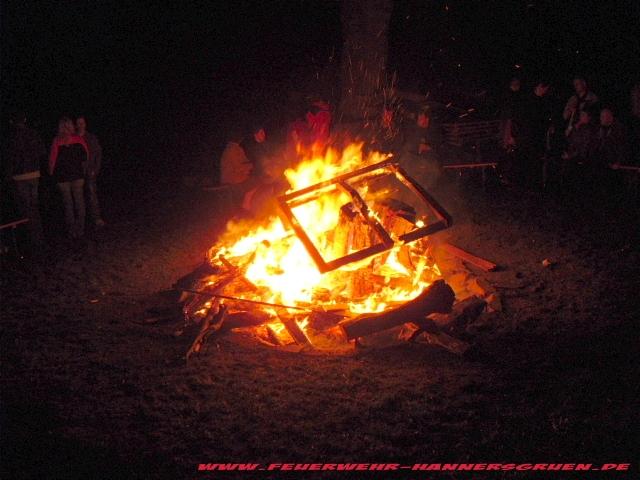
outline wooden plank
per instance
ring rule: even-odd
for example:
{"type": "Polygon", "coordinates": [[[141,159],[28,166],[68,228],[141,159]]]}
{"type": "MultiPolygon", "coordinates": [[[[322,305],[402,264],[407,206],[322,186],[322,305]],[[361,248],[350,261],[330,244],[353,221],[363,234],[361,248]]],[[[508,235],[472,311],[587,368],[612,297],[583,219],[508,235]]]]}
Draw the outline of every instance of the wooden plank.
{"type": "Polygon", "coordinates": [[[202,190],[208,192],[213,192],[230,190],[233,187],[230,185],[225,184],[225,185],[205,186],[202,187],[202,190]]]}
{"type": "Polygon", "coordinates": [[[489,272],[493,271],[497,269],[497,265],[489,261],[476,256],[468,252],[448,243],[444,243],[439,245],[440,248],[449,253],[480,268],[485,271],[489,272]]]}
{"type": "Polygon", "coordinates": [[[446,135],[468,135],[480,133],[495,134],[499,133],[499,127],[494,128],[484,127],[474,127],[476,128],[460,129],[449,129],[442,131],[446,135]]]}
{"type": "Polygon", "coordinates": [[[394,163],[390,160],[386,160],[381,162],[367,166],[362,168],[318,183],[279,197],[277,199],[286,202],[292,199],[299,197],[307,193],[327,187],[349,179],[355,177],[380,169],[387,167],[394,163]]]}
{"type": "Polygon", "coordinates": [[[360,250],[334,260],[327,262],[320,271],[323,273],[337,269],[348,264],[360,261],[377,254],[390,249],[386,247],[381,243],[377,244],[362,250],[360,250]]]}
{"type": "Polygon", "coordinates": [[[473,127],[475,128],[453,129],[444,130],[445,135],[462,135],[476,133],[497,133],[499,130],[498,126],[494,128],[492,127],[473,127]]]}
{"type": "Polygon", "coordinates": [[[474,168],[497,167],[497,162],[487,162],[483,163],[476,163],[456,164],[444,165],[443,168],[446,169],[455,169],[474,168]]]}
{"type": "Polygon", "coordinates": [[[436,222],[409,232],[399,237],[400,240],[405,243],[409,243],[418,239],[437,232],[447,228],[451,225],[444,219],[443,219],[436,222]]]}
{"type": "Polygon", "coordinates": [[[445,135],[445,140],[452,140],[468,142],[473,141],[495,139],[499,138],[498,132],[476,132],[474,133],[462,135],[450,136],[445,135]]]}
{"type": "Polygon", "coordinates": [[[613,165],[609,167],[613,170],[622,170],[640,172],[640,167],[638,166],[624,165],[613,165]]]}
{"type": "Polygon", "coordinates": [[[280,319],[285,328],[297,345],[311,345],[310,341],[304,332],[299,326],[295,320],[291,318],[280,318],[280,319]]]}
{"type": "Polygon", "coordinates": [[[15,228],[19,225],[29,222],[29,218],[25,218],[16,221],[1,225],[0,226],[0,230],[2,230],[8,228],[15,228]]]}
{"type": "Polygon", "coordinates": [[[400,239],[406,243],[448,227],[452,224],[452,218],[421,186],[411,179],[403,169],[397,163],[387,160],[360,169],[285,195],[279,196],[277,201],[285,219],[298,237],[322,274],[351,263],[359,261],[390,249],[394,246],[394,242],[380,223],[368,214],[368,207],[356,190],[346,181],[355,178],[355,182],[365,181],[357,177],[383,169],[395,175],[398,180],[406,186],[428,206],[438,219],[438,222],[416,230],[405,235],[400,239]],[[352,198],[354,203],[366,222],[376,231],[382,242],[328,262],[324,259],[307,234],[292,211],[291,203],[303,199],[298,205],[311,201],[315,198],[314,194],[316,190],[334,186],[344,189],[352,198]]]}
{"type": "Polygon", "coordinates": [[[321,273],[329,272],[328,267],[322,256],[313,243],[300,224],[287,203],[287,200],[282,196],[277,198],[277,200],[281,210],[285,217],[289,225],[294,231],[299,240],[303,243],[303,245],[311,257],[321,273]]]}
{"type": "Polygon", "coordinates": [[[220,329],[225,319],[228,309],[224,304],[214,307],[212,307],[202,321],[198,334],[191,345],[185,356],[187,362],[194,353],[199,353],[206,338],[210,332],[214,332],[220,329]]]}
{"type": "Polygon", "coordinates": [[[387,248],[393,248],[394,242],[381,224],[377,220],[374,216],[372,216],[366,203],[355,189],[344,181],[340,181],[338,185],[352,198],[354,206],[360,213],[369,227],[373,229],[381,240],[383,245],[387,248]]]}
{"type": "MultiPolygon", "coordinates": [[[[392,167],[396,174],[396,177],[415,194],[420,197],[423,201],[433,212],[439,220],[444,222],[446,228],[451,226],[453,222],[452,218],[446,210],[419,184],[411,179],[411,178],[403,168],[398,164],[394,164],[392,167]]],[[[423,236],[428,234],[426,232],[423,236]]]]}

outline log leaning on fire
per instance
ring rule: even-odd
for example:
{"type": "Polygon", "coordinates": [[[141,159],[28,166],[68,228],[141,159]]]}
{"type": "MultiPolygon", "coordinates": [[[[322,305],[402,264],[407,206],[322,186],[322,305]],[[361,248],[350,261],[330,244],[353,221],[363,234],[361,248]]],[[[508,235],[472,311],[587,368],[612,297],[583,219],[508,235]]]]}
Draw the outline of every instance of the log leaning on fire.
{"type": "Polygon", "coordinates": [[[212,307],[203,320],[199,331],[197,335],[186,354],[184,358],[188,361],[194,353],[199,353],[208,335],[220,329],[223,323],[228,310],[227,305],[222,305],[216,302],[216,305],[212,307]]]}
{"type": "Polygon", "coordinates": [[[410,321],[423,318],[427,315],[434,313],[447,313],[451,311],[455,295],[451,287],[442,280],[435,282],[416,298],[395,309],[375,314],[366,314],[340,322],[341,327],[349,340],[368,335],[397,326],[410,321]]]}

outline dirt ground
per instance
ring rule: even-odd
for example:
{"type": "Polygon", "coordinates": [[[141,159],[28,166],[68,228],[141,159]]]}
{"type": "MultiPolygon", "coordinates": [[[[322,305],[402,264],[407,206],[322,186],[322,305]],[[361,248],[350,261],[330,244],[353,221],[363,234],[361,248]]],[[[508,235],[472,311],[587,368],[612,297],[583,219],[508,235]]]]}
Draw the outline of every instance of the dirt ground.
{"type": "MultiPolygon", "coordinates": [[[[624,200],[605,207],[594,201],[565,201],[498,186],[483,190],[471,185],[435,195],[453,212],[455,227],[438,235],[503,267],[495,273],[475,272],[499,290],[504,310],[484,316],[467,339],[473,347],[462,357],[433,346],[411,344],[362,351],[351,357],[313,356],[279,352],[233,334],[211,339],[205,352],[187,365],[183,358],[192,337],[173,337],[175,324],[142,325],[147,309],[170,302],[163,292],[200,262],[227,219],[224,204],[215,195],[184,190],[167,181],[134,198],[126,194],[110,199],[106,208],[108,227],[84,248],[57,245],[43,261],[4,261],[2,272],[1,366],[2,378],[2,478],[269,478],[263,471],[236,477],[231,474],[197,474],[197,463],[346,462],[457,462],[632,463],[639,458],[639,332],[640,214],[624,200]]],[[[351,478],[344,474],[280,475],[276,478],[351,478]]],[[[486,477],[466,475],[455,478],[531,478],[522,474],[496,473],[486,477]]],[[[453,478],[443,474],[410,478],[453,478]]],[[[382,478],[367,472],[357,478],[382,478]]],[[[579,478],[603,478],[594,473],[579,478]]],[[[639,478],[610,475],[606,478],[639,478]]]]}

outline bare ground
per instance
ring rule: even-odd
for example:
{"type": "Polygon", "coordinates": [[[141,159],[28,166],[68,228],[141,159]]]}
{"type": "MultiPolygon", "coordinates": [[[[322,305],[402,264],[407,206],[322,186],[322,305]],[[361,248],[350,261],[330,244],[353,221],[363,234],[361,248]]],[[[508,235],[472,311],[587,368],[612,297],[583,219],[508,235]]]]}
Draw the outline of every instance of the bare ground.
{"type": "MultiPolygon", "coordinates": [[[[479,273],[500,291],[504,311],[483,316],[467,339],[474,345],[463,358],[431,346],[407,344],[392,348],[364,350],[352,357],[308,356],[278,352],[231,334],[210,340],[206,352],[187,365],[183,358],[191,337],[173,337],[174,324],[141,325],[147,309],[170,302],[161,292],[197,265],[225,221],[224,208],[215,197],[179,191],[168,184],[149,190],[143,198],[114,200],[108,212],[109,227],[81,250],[58,245],[44,261],[5,263],[2,273],[2,469],[4,478],[233,478],[231,474],[197,476],[197,463],[276,462],[546,462],[635,462],[638,458],[639,381],[638,376],[639,268],[638,213],[625,202],[606,207],[552,200],[503,188],[481,193],[470,186],[464,195],[447,194],[443,200],[453,212],[456,225],[442,236],[504,267],[496,273],[479,273]],[[542,267],[544,258],[552,261],[552,267],[542,267]]],[[[529,478],[500,472],[486,478],[529,478]]],[[[268,478],[263,472],[241,478],[268,478]]],[[[358,478],[381,478],[369,473],[358,478]]]]}

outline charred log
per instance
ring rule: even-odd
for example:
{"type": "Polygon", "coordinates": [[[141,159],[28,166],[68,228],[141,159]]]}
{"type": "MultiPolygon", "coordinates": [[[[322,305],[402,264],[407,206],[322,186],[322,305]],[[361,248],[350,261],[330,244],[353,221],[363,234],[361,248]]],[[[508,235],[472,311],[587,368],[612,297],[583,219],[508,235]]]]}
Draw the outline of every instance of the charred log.
{"type": "Polygon", "coordinates": [[[395,309],[375,314],[367,314],[341,322],[341,326],[349,340],[367,335],[394,327],[410,321],[423,318],[427,315],[434,313],[447,313],[451,311],[455,295],[452,289],[443,280],[438,280],[417,297],[411,301],[395,309]]]}
{"type": "Polygon", "coordinates": [[[438,330],[442,330],[451,332],[462,330],[468,324],[474,321],[487,307],[487,302],[483,299],[476,296],[471,296],[459,302],[454,305],[452,311],[448,314],[435,313],[430,315],[425,319],[416,321],[424,331],[433,331],[433,326],[438,330]]]}

